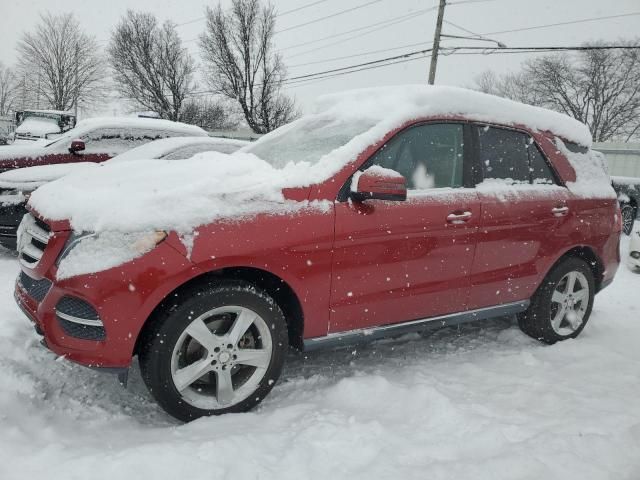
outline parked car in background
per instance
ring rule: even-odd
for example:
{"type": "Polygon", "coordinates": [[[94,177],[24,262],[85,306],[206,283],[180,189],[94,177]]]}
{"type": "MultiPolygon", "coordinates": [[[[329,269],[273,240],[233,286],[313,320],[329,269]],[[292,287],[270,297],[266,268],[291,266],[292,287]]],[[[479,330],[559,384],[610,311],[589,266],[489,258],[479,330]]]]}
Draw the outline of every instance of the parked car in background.
{"type": "Polygon", "coordinates": [[[631,268],[636,272],[640,272],[640,225],[633,230],[632,229],[628,252],[629,256],[627,260],[631,268]]]}
{"type": "Polygon", "coordinates": [[[623,228],[623,232],[627,235],[631,235],[635,221],[638,215],[638,208],[640,204],[640,178],[615,176],[611,176],[612,184],[617,194],[622,214],[623,228]]]}
{"type": "Polygon", "coordinates": [[[38,166],[49,166],[45,170],[37,173],[37,178],[26,180],[17,176],[0,185],[0,244],[10,248],[15,248],[16,235],[19,222],[25,212],[24,203],[26,194],[44,182],[54,180],[74,169],[73,164],[85,165],[89,162],[93,163],[102,162],[136,147],[141,146],[157,139],[188,136],[201,138],[203,143],[208,141],[209,137],[205,131],[198,127],[165,120],[122,117],[88,119],[78,123],[77,127],[67,132],[60,137],[42,146],[32,146],[12,145],[0,149],[0,173],[22,168],[38,166]]]}
{"type": "Polygon", "coordinates": [[[358,91],[322,98],[316,112],[274,131],[230,157],[212,153],[179,162],[158,162],[151,176],[146,161],[113,164],[62,178],[36,190],[28,201],[32,211],[22,221],[18,255],[22,270],[15,287],[15,299],[52,351],[80,364],[125,373],[137,354],[143,379],[161,407],[184,422],[205,415],[247,411],[267,396],[280,374],[288,345],[307,350],[341,345],[503,315],[516,315],[523,332],[548,344],[579,336],[589,319],[595,294],[611,283],[619,264],[620,211],[607,174],[589,157],[590,133],[586,126],[564,115],[463,89],[419,85],[358,91]],[[573,152],[581,144],[587,150],[577,161],[573,152]],[[126,206],[126,216],[113,204],[126,206]]]}
{"type": "Polygon", "coordinates": [[[14,134],[14,143],[28,143],[34,141],[54,138],[75,127],[76,123],[76,116],[69,112],[54,110],[23,110],[15,112],[16,128],[14,134]]]}

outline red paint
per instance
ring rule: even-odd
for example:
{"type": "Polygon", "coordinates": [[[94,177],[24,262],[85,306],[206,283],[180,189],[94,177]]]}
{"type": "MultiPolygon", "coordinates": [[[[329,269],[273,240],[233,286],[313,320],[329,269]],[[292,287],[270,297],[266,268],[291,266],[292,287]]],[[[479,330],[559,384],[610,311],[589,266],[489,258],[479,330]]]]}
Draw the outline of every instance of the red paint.
{"type": "Polygon", "coordinates": [[[49,153],[46,147],[37,150],[33,149],[37,154],[26,157],[20,157],[5,159],[0,159],[0,170],[15,169],[41,165],[83,162],[92,162],[99,163],[110,159],[112,155],[102,152],[57,153],[49,153]]]}
{"type": "MultiPolygon", "coordinates": [[[[258,215],[247,219],[218,222],[198,228],[190,258],[175,232],[144,257],[106,271],[55,282],[55,262],[69,233],[67,222],[49,222],[55,233],[37,269],[24,271],[36,279],[44,277],[54,281],[54,286],[39,306],[17,287],[16,298],[26,312],[44,331],[46,342],[53,351],[85,365],[128,367],[136,340],[151,312],[167,295],[191,279],[208,272],[217,272],[230,267],[249,267],[269,272],[287,282],[298,298],[303,310],[305,338],[320,337],[330,333],[394,323],[529,299],[553,264],[564,254],[575,247],[590,247],[604,268],[603,281],[609,281],[617,271],[619,228],[615,220],[617,200],[578,199],[562,186],[552,195],[530,195],[501,202],[470,187],[446,193],[435,191],[410,196],[405,202],[368,201],[364,202],[337,201],[339,190],[374,152],[407,124],[393,131],[360,154],[357,159],[324,183],[284,192],[287,198],[298,200],[323,200],[324,209],[312,207],[290,215],[258,215]],[[69,338],[59,329],[52,310],[64,294],[79,296],[97,308],[107,331],[106,341],[96,342],[69,338]],[[570,208],[566,216],[554,216],[551,209],[563,205],[570,208]],[[462,221],[447,220],[450,214],[461,216],[462,221]]],[[[553,164],[563,183],[575,179],[575,172],[554,145],[550,133],[530,132],[553,164]]]]}

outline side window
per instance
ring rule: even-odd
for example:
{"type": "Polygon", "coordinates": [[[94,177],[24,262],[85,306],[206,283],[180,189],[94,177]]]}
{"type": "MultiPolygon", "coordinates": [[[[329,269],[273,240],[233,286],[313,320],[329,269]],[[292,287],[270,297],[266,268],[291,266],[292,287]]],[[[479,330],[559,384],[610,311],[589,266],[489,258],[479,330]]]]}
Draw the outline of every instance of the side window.
{"type": "Polygon", "coordinates": [[[536,184],[556,184],[555,176],[551,168],[537,146],[533,141],[534,140],[530,138],[527,146],[529,155],[530,165],[531,183],[536,184]]]}
{"type": "Polygon", "coordinates": [[[480,126],[478,130],[479,134],[479,155],[482,166],[484,179],[497,179],[506,180],[512,183],[529,183],[529,162],[527,148],[527,135],[519,132],[487,126],[480,126]]]}
{"type": "Polygon", "coordinates": [[[408,189],[415,190],[433,188],[454,188],[463,186],[463,171],[464,151],[463,124],[445,123],[443,124],[427,124],[415,126],[401,132],[392,139],[370,159],[370,163],[392,169],[400,173],[406,178],[408,189]]]}

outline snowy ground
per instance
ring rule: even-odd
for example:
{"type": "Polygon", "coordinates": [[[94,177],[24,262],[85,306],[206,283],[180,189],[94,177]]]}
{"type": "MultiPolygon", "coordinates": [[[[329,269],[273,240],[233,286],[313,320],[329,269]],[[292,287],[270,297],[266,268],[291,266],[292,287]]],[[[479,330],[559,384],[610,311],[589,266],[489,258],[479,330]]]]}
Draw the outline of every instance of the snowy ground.
{"type": "Polygon", "coordinates": [[[442,330],[424,337],[417,335],[348,350],[289,357],[284,377],[259,409],[251,413],[204,419],[180,426],[163,414],[148,396],[136,369],[127,391],[118,386],[114,378],[56,359],[40,345],[32,328],[14,304],[11,292],[18,267],[14,257],[2,250],[0,262],[0,479],[210,479],[443,479],[600,479],[635,480],[640,479],[640,276],[622,266],[614,284],[597,296],[592,320],[578,340],[546,347],[528,338],[508,319],[442,330]]]}

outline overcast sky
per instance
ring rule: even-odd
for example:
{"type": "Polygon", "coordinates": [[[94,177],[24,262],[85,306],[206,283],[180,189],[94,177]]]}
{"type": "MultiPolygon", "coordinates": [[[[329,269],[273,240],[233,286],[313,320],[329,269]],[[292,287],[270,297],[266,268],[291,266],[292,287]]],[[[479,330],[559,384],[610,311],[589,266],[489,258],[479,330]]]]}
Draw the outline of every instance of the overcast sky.
{"type": "MultiPolygon", "coordinates": [[[[348,38],[364,31],[302,46],[300,44],[391,19],[437,5],[438,0],[381,0],[367,7],[277,34],[276,45],[281,50],[291,77],[382,58],[417,49],[428,48],[432,40],[436,21],[436,10],[356,38],[348,38]],[[353,56],[339,61],[334,57],[353,56]],[[360,56],[355,55],[373,51],[378,52],[360,56]]],[[[33,28],[38,20],[38,14],[46,12],[73,12],[87,31],[104,45],[113,27],[128,8],[151,12],[161,20],[171,20],[178,24],[202,17],[206,5],[216,5],[213,1],[195,0],[0,0],[2,16],[0,32],[0,61],[11,65],[15,60],[15,43],[22,33],[33,28]]],[[[445,10],[445,19],[476,33],[488,33],[611,15],[640,12],[640,0],[452,0],[445,10]]],[[[518,32],[488,35],[510,47],[527,46],[575,46],[587,41],[629,39],[640,36],[640,15],[621,18],[518,32]]],[[[314,98],[323,93],[361,87],[426,82],[429,60],[426,56],[415,61],[312,82],[287,88],[288,93],[295,96],[303,108],[308,108],[314,98]]],[[[502,72],[517,69],[520,62],[533,54],[463,55],[440,56],[436,84],[469,86],[477,74],[489,68],[502,72]]],[[[327,0],[317,5],[278,17],[276,30],[281,30],[366,3],[372,0],[327,0]]],[[[179,27],[179,32],[189,49],[199,62],[199,55],[196,38],[203,30],[205,22],[200,20],[179,27]]],[[[284,12],[308,4],[314,0],[274,0],[278,12],[284,12]]],[[[482,45],[475,42],[447,39],[445,45],[482,45]]],[[[444,33],[462,35],[466,33],[445,23],[444,33]]],[[[224,6],[231,0],[222,0],[224,6]]]]}

